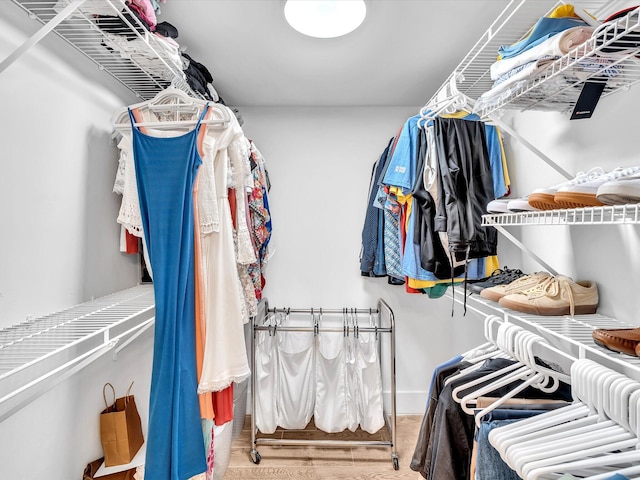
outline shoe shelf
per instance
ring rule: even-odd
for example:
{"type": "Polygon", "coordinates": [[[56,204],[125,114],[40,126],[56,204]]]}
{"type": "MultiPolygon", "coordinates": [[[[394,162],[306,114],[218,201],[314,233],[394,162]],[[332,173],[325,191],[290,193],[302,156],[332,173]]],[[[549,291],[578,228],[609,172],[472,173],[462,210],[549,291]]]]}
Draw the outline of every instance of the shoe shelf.
{"type": "Polygon", "coordinates": [[[154,324],[155,312],[153,285],[145,284],[108,295],[64,310],[0,329],[0,422],[58,383],[106,353],[111,351],[116,359],[117,353],[154,324]]]}
{"type": "MultiPolygon", "coordinates": [[[[522,313],[507,309],[496,303],[474,294],[470,294],[467,299],[467,308],[484,316],[493,315],[500,317],[505,321],[512,322],[542,336],[553,346],[569,354],[575,358],[588,358],[640,381],[640,358],[635,357],[611,351],[597,345],[593,341],[591,333],[596,328],[616,329],[621,328],[634,328],[639,327],[600,314],[567,316],[541,316],[522,313]]],[[[460,295],[455,295],[456,301],[461,302],[460,295]]]]}
{"type": "Polygon", "coordinates": [[[56,34],[96,64],[100,70],[104,71],[125,86],[139,98],[146,100],[153,98],[157,93],[171,85],[184,91],[195,98],[200,96],[189,87],[184,75],[181,62],[171,61],[170,55],[163,54],[162,41],[144,27],[125,4],[125,0],[68,0],[48,1],[12,0],[27,13],[31,19],[39,21],[43,26],[33,37],[0,64],[1,72],[28,48],[27,43],[33,44],[50,32],[56,34]],[[112,10],[110,15],[121,18],[129,28],[123,26],[117,35],[103,31],[99,28],[91,11],[95,11],[96,7],[102,12],[112,10]],[[113,41],[129,37],[131,41],[113,41]],[[123,12],[129,13],[126,19],[123,12]],[[135,49],[130,48],[135,42],[135,49]]]}
{"type": "Polygon", "coordinates": [[[577,208],[573,209],[562,209],[542,211],[502,213],[498,214],[487,214],[482,216],[482,225],[489,226],[512,226],[535,225],[600,225],[623,224],[640,224],[640,204],[621,205],[577,208]]]}

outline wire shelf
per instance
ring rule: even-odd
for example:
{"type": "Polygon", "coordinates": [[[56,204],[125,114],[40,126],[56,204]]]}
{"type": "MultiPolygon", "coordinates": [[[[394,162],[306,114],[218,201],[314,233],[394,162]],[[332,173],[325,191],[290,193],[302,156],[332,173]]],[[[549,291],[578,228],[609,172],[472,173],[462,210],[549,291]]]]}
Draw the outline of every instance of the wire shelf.
{"type": "MultiPolygon", "coordinates": [[[[640,381],[640,358],[630,356],[605,349],[595,344],[592,337],[592,331],[597,328],[611,329],[628,328],[637,328],[638,326],[599,314],[568,316],[543,316],[526,314],[506,309],[497,303],[473,294],[467,298],[467,307],[483,315],[496,315],[520,325],[542,336],[552,345],[572,355],[576,358],[589,358],[640,381]]],[[[456,301],[461,302],[456,296],[456,301]]]]}
{"type": "Polygon", "coordinates": [[[497,225],[506,226],[541,225],[601,225],[624,224],[640,224],[640,204],[627,204],[623,205],[578,208],[574,209],[562,209],[542,211],[505,213],[499,214],[488,214],[482,216],[482,226],[493,226],[497,225]]]}
{"type": "MultiPolygon", "coordinates": [[[[476,110],[479,115],[486,117],[501,109],[572,111],[585,81],[605,83],[602,97],[629,88],[640,80],[640,61],[636,56],[640,51],[640,44],[631,32],[640,31],[640,16],[637,10],[626,17],[598,30],[597,34],[585,43],[554,62],[539,75],[520,82],[488,101],[478,103],[476,110]]],[[[467,97],[472,105],[485,93],[492,89],[494,83],[490,75],[490,67],[497,59],[499,46],[514,44],[524,37],[539,18],[546,15],[557,7],[569,3],[555,0],[512,0],[505,8],[429,101],[426,107],[438,104],[438,99],[447,98],[450,84],[454,82],[458,92],[467,97]]],[[[576,11],[598,19],[603,19],[627,6],[624,1],[588,0],[576,3],[576,11]]]]}
{"type": "MultiPolygon", "coordinates": [[[[88,0],[52,29],[55,33],[91,60],[102,70],[110,75],[143,100],[151,99],[159,92],[172,85],[185,91],[191,96],[200,98],[199,94],[195,93],[186,82],[181,59],[178,52],[173,52],[155,35],[147,30],[143,25],[131,12],[122,0],[88,0]],[[109,25],[108,32],[100,28],[97,17],[93,14],[97,4],[100,12],[110,13],[111,17],[122,20],[123,26],[109,25]]],[[[70,0],[48,1],[13,0],[13,2],[29,14],[30,18],[37,20],[46,26],[69,4],[70,0]]]]}
{"type": "Polygon", "coordinates": [[[77,364],[82,359],[103,348],[112,348],[120,339],[129,338],[143,327],[152,325],[155,313],[153,285],[144,284],[90,301],[64,310],[8,327],[0,329],[0,404],[27,386],[34,385],[60,371],[77,364]]]}

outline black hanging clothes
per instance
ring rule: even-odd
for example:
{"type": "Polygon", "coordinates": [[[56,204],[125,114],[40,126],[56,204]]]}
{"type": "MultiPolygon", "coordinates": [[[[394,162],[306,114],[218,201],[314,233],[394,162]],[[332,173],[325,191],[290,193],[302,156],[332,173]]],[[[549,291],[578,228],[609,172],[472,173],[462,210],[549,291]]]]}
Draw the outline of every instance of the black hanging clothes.
{"type": "Polygon", "coordinates": [[[454,253],[457,260],[468,258],[478,258],[497,255],[497,232],[493,227],[481,227],[481,217],[485,212],[487,204],[494,199],[494,188],[484,123],[453,118],[434,118],[434,130],[439,170],[438,199],[435,225],[436,231],[447,232],[450,250],[454,253]]]}

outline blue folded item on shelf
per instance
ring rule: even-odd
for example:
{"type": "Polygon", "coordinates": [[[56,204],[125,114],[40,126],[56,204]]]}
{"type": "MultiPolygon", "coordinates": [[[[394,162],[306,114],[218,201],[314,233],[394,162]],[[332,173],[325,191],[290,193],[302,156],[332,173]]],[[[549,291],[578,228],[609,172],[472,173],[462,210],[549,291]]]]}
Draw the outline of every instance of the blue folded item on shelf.
{"type": "Polygon", "coordinates": [[[551,37],[563,31],[573,27],[588,26],[583,20],[571,17],[554,18],[542,17],[536,23],[528,37],[512,45],[499,47],[498,51],[502,59],[512,58],[541,43],[551,37]]]}

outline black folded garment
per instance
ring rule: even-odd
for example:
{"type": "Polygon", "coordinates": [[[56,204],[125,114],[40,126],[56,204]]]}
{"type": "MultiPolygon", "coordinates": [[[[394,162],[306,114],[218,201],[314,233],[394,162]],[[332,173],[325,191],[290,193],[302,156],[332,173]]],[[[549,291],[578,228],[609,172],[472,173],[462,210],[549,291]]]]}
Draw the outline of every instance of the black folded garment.
{"type": "MultiPolygon", "coordinates": [[[[640,32],[636,31],[632,31],[627,33],[601,49],[601,52],[608,53],[622,52],[639,48],[640,46],[640,32]]],[[[604,21],[604,23],[612,22],[624,17],[637,9],[640,5],[636,5],[619,11],[613,14],[604,21]]],[[[607,33],[597,40],[597,45],[602,45],[614,38],[614,32],[607,33]]],[[[622,32],[619,27],[617,32],[618,36],[622,32]]]]}
{"type": "Polygon", "coordinates": [[[200,94],[207,99],[213,101],[210,93],[206,86],[213,81],[212,76],[208,69],[203,65],[196,61],[186,53],[182,52],[181,54],[186,61],[187,66],[184,70],[187,82],[192,89],[200,94]]]}
{"type": "MultiPolygon", "coordinates": [[[[96,15],[94,18],[97,26],[106,32],[124,37],[130,41],[138,37],[128,24],[119,16],[96,15]]],[[[122,13],[123,17],[132,25],[138,33],[142,34],[146,31],[151,31],[150,25],[141,18],[135,9],[130,11],[134,14],[132,16],[127,10],[123,10],[122,13]]]]}
{"type": "Polygon", "coordinates": [[[170,37],[175,39],[178,38],[178,31],[176,27],[169,23],[165,21],[156,24],[155,32],[165,37],[170,37]]]}

